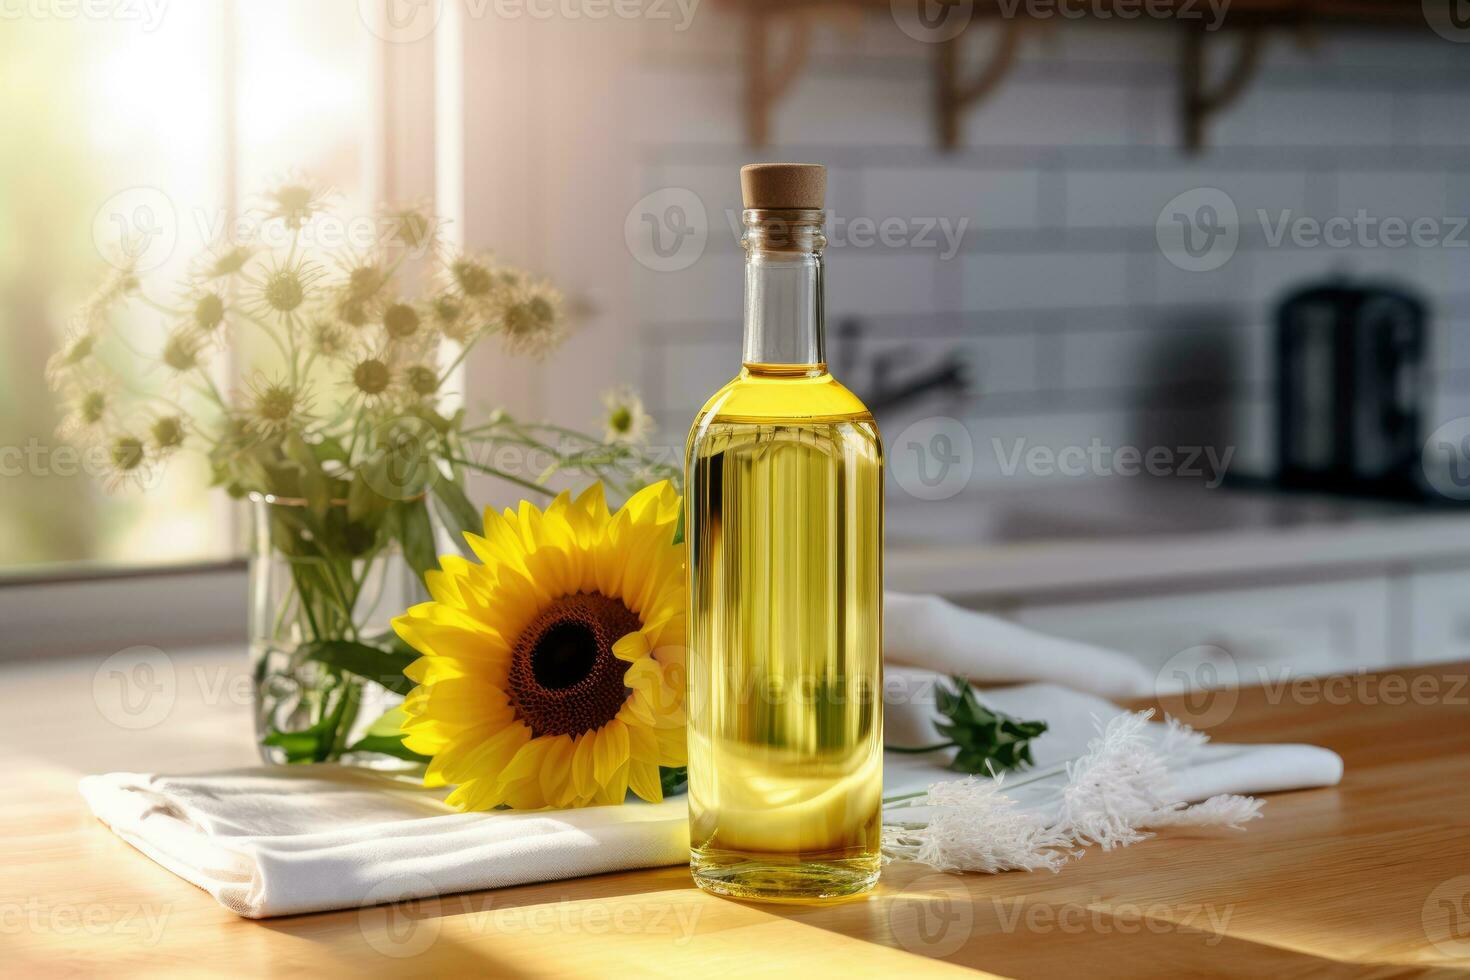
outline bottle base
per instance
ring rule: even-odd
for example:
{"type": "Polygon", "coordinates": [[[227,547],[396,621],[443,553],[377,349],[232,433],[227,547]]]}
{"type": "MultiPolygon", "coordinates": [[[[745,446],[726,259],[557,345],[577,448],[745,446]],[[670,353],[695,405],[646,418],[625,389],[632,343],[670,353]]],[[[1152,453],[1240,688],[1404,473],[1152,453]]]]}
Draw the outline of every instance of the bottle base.
{"type": "Polygon", "coordinates": [[[749,855],[733,853],[693,852],[691,856],[691,871],[694,881],[702,890],[724,897],[750,901],[804,903],[833,900],[860,895],[874,888],[880,877],[879,859],[875,857],[799,860],[770,855],[749,855]]]}

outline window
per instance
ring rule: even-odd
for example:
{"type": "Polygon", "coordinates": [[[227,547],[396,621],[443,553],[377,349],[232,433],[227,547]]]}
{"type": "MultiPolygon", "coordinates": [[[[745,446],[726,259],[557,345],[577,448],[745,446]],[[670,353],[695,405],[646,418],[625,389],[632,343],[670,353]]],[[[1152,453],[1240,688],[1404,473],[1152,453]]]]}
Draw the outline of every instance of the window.
{"type": "MultiPolygon", "coordinates": [[[[149,243],[147,280],[165,288],[178,281],[195,255],[251,208],[253,193],[289,169],[304,171],[336,189],[343,209],[366,209],[372,200],[375,80],[373,39],[360,20],[357,4],[253,0],[248,4],[222,0],[183,4],[112,5],[114,17],[87,20],[86,8],[32,6],[0,29],[0,90],[6,93],[5,125],[0,134],[0,543],[0,575],[23,576],[220,560],[239,553],[236,508],[208,486],[208,465],[196,456],[180,456],[143,488],[107,493],[97,451],[78,451],[56,435],[62,412],[44,377],[47,360],[66,335],[69,318],[105,273],[125,234],[149,243]]],[[[161,381],[147,359],[160,349],[168,318],[134,303],[117,325],[143,360],[128,359],[118,385],[155,387],[161,381]]],[[[227,355],[217,382],[234,385],[227,355]]]]}

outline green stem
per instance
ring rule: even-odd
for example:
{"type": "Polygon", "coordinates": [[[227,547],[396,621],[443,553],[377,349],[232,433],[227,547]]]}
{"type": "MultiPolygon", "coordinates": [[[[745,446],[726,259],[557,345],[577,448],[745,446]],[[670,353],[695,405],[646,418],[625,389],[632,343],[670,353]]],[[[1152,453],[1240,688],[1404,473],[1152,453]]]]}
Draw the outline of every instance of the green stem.
{"type": "Polygon", "coordinates": [[[884,746],[884,751],[905,754],[923,754],[947,748],[956,747],[958,743],[951,741],[935,745],[923,747],[906,747],[887,745],[884,746]]]}
{"type": "Polygon", "coordinates": [[[215,383],[206,371],[200,370],[198,374],[205,384],[204,393],[213,399],[220,409],[228,414],[229,409],[215,383]]]}
{"type": "Polygon", "coordinates": [[[461,349],[459,353],[442,373],[439,378],[438,385],[441,386],[446,382],[454,371],[463,361],[473,347],[473,344],[465,344],[461,349]]]}
{"type": "MultiPolygon", "coordinates": [[[[1039,782],[1065,773],[1067,765],[1076,760],[1076,756],[1040,770],[1034,770],[1019,778],[1005,781],[1002,785],[1004,789],[1010,789],[1039,782]]],[[[928,796],[928,789],[883,798],[882,803],[884,808],[896,806],[911,805],[911,801],[928,796]]],[[[885,751],[896,751],[891,748],[885,747],[885,751]]]]}
{"type": "Polygon", "coordinates": [[[185,314],[185,311],[170,308],[146,296],[139,293],[138,298],[141,302],[157,311],[169,316],[181,316],[185,314]]]}
{"type": "Polygon", "coordinates": [[[463,466],[490,475],[495,476],[539,493],[549,497],[556,497],[556,492],[549,488],[531,481],[476,462],[454,457],[445,457],[449,462],[456,465],[463,466]]]}
{"type": "Polygon", "coordinates": [[[240,316],[264,332],[274,343],[282,355],[289,360],[291,356],[291,351],[273,328],[262,320],[251,314],[242,310],[240,316]]]}
{"type": "Polygon", "coordinates": [[[329,747],[327,758],[319,761],[334,761],[340,758],[347,745],[352,727],[360,710],[361,696],[361,685],[357,680],[343,676],[342,681],[345,686],[341,706],[337,716],[334,732],[330,741],[326,743],[329,747]]]}

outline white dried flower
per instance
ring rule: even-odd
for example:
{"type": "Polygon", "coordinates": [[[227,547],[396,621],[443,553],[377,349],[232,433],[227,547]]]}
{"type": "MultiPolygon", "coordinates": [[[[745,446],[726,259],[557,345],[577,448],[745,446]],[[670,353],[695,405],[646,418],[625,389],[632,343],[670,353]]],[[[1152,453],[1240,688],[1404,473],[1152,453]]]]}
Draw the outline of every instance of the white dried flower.
{"type": "Polygon", "coordinates": [[[1084,754],[1055,772],[1019,777],[1018,784],[1040,783],[1052,777],[1066,777],[1040,804],[1023,806],[1001,792],[1005,783],[1000,775],[987,779],[973,777],[935,784],[908,806],[935,810],[926,823],[896,823],[895,808],[889,807],[884,832],[885,858],[916,860],[946,871],[1055,870],[1069,858],[1080,856],[1087,845],[1095,844],[1106,850],[1150,838],[1147,828],[1179,826],[1240,828],[1260,815],[1262,800],[1222,794],[1190,807],[1171,796],[1170,761],[1183,764],[1203,747],[1208,737],[1174,721],[1160,735],[1154,736],[1147,727],[1153,712],[1121,713],[1100,728],[1084,754]]]}
{"type": "Polygon", "coordinates": [[[635,445],[644,443],[653,432],[654,424],[652,417],[648,414],[636,389],[631,386],[624,385],[605,391],[601,397],[605,411],[604,418],[605,439],[610,442],[635,445]]]}

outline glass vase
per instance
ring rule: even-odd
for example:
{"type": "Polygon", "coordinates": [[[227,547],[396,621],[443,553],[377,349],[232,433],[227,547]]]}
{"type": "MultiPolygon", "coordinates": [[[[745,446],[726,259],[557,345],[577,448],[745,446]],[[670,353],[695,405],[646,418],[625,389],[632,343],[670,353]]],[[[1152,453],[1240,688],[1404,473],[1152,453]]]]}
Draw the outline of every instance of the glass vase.
{"type": "Polygon", "coordinates": [[[249,580],[250,638],[257,742],[264,761],[275,764],[331,762],[397,771],[412,771],[423,762],[401,745],[401,700],[411,685],[401,670],[417,656],[392,631],[390,619],[427,596],[421,581],[381,523],[389,517],[349,519],[346,501],[334,501],[323,508],[313,508],[305,500],[257,495],[251,496],[252,518],[249,580]]]}

